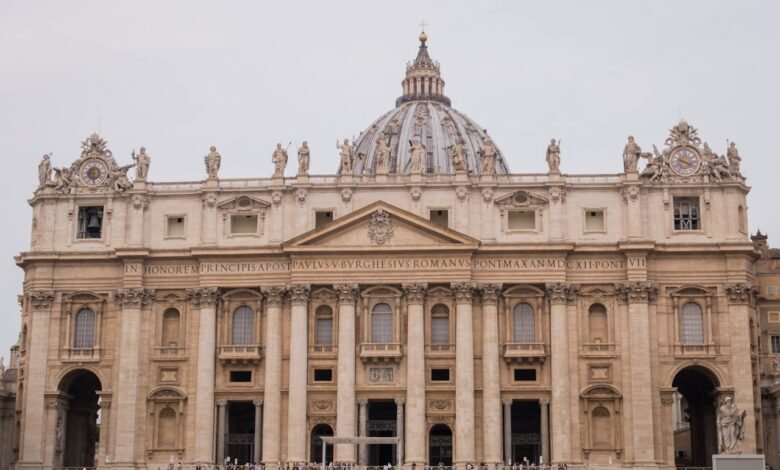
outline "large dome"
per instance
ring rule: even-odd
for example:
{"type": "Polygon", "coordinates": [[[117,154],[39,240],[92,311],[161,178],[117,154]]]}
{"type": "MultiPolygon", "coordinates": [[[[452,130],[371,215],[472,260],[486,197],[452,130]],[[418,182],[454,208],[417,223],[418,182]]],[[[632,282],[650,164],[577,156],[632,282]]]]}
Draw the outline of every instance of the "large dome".
{"type": "Polygon", "coordinates": [[[483,128],[465,115],[450,106],[450,100],[444,94],[444,81],[440,75],[439,64],[429,57],[426,44],[427,37],[423,32],[420,36],[420,47],[416,59],[407,65],[406,76],[402,83],[403,95],[396,100],[396,108],[382,115],[357,137],[354,149],[360,159],[355,162],[354,174],[375,174],[377,165],[376,151],[383,137],[389,141],[390,155],[387,169],[389,173],[408,173],[411,156],[411,142],[419,139],[426,149],[424,173],[455,173],[448,151],[449,147],[459,141],[463,146],[468,173],[481,174],[480,151],[489,140],[498,153],[495,165],[495,174],[507,174],[509,170],[502,153],[483,128]]]}

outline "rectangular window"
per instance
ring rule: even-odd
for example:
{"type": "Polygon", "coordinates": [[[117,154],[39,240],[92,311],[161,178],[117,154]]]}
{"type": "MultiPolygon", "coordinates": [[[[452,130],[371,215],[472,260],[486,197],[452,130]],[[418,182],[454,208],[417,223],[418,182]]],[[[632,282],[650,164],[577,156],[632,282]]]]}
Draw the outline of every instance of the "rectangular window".
{"type": "Polygon", "coordinates": [[[514,380],[520,382],[531,382],[536,381],[536,369],[514,369],[514,380]]]}
{"type": "Polygon", "coordinates": [[[531,231],[536,230],[536,215],[535,211],[528,211],[512,210],[508,212],[507,226],[509,230],[514,230],[531,231]]]}
{"type": "Polygon", "coordinates": [[[333,211],[315,211],[315,228],[319,228],[323,226],[332,222],[334,218],[333,211]]]}
{"type": "Polygon", "coordinates": [[[700,230],[701,228],[699,205],[699,197],[673,197],[674,207],[674,229],[680,231],[685,231],[700,230]]]}
{"type": "Polygon", "coordinates": [[[448,210],[440,209],[430,210],[429,214],[429,218],[432,223],[444,227],[448,227],[448,210]]]}
{"type": "Polygon", "coordinates": [[[78,224],[77,239],[100,239],[102,236],[103,206],[85,206],[83,207],[79,207],[78,216],[78,224]]]}
{"type": "Polygon", "coordinates": [[[431,317],[431,344],[449,344],[449,319],[447,316],[431,317]]]}
{"type": "Polygon", "coordinates": [[[772,351],[770,351],[774,354],[779,354],[780,352],[780,336],[771,336],[771,347],[772,351]]]}
{"type": "Polygon", "coordinates": [[[232,215],[230,219],[231,223],[230,224],[231,234],[256,234],[258,230],[258,217],[256,214],[252,215],[245,215],[232,215]]]}
{"type": "Polygon", "coordinates": [[[252,372],[243,370],[234,370],[230,372],[230,382],[239,383],[247,383],[251,382],[252,378],[252,372]]]}
{"type": "Polygon", "coordinates": [[[446,368],[444,369],[431,369],[431,381],[446,381],[446,382],[450,381],[450,369],[446,368]]]}
{"type": "Polygon", "coordinates": [[[316,321],[316,336],[315,340],[317,345],[333,345],[333,318],[318,318],[316,321]]]}
{"type": "Polygon", "coordinates": [[[168,216],[166,223],[166,237],[173,238],[185,238],[185,225],[183,216],[168,216]]]}
{"type": "Polygon", "coordinates": [[[585,210],[585,232],[605,232],[605,215],[603,210],[585,210]]]}
{"type": "Polygon", "coordinates": [[[314,369],[314,382],[332,382],[333,378],[333,369],[314,369]]]}

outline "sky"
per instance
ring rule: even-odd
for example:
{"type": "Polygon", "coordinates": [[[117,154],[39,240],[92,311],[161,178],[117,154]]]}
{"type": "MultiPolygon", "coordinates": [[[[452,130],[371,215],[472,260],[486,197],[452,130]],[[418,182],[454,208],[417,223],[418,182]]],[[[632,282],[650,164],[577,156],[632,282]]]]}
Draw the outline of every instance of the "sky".
{"type": "Polygon", "coordinates": [[[622,170],[621,151],[630,133],[645,150],[663,143],[670,129],[681,117],[690,122],[717,153],[725,153],[727,139],[737,143],[750,190],[748,215],[751,231],[759,229],[780,240],[780,218],[774,214],[780,165],[775,149],[780,121],[780,27],[780,2],[772,1],[469,1],[451,0],[218,2],[197,0],[25,1],[0,0],[0,187],[5,215],[0,243],[0,357],[17,341],[20,319],[17,295],[23,291],[23,273],[12,257],[29,248],[32,212],[27,202],[37,185],[37,166],[43,153],[51,153],[54,166],[70,165],[80,154],[80,142],[97,130],[121,165],[130,163],[130,151],[144,145],[152,159],[150,181],[190,181],[204,178],[203,157],[214,144],[222,156],[221,178],[271,176],[271,154],[277,142],[311,145],[311,173],[334,174],[339,164],[335,139],[356,136],[380,115],[391,109],[399,95],[406,62],[416,57],[421,22],[425,20],[430,55],[439,62],[452,104],[488,130],[515,173],[546,173],[545,150],[550,138],[560,138],[563,173],[616,173],[622,170]]]}

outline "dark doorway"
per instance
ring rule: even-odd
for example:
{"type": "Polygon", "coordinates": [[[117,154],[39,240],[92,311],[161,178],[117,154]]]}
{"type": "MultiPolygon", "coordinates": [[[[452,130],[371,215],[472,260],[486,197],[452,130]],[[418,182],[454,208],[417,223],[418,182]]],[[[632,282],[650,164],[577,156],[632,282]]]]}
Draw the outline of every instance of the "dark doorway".
{"type": "Polygon", "coordinates": [[[681,370],[675,377],[672,384],[682,396],[682,413],[688,423],[687,430],[685,426],[675,430],[675,458],[677,466],[698,466],[703,467],[712,465],[712,455],[717,452],[716,404],[714,393],[719,384],[712,373],[703,367],[693,366],[681,370]]]}
{"type": "MultiPolygon", "coordinates": [[[[394,401],[370,401],[368,407],[368,437],[392,437],[396,436],[397,422],[397,407],[394,401]]],[[[368,446],[368,466],[382,466],[389,463],[394,466],[396,462],[395,444],[372,444],[368,446]]]]}
{"type": "Polygon", "coordinates": [[[539,459],[541,455],[541,410],[538,401],[522,401],[514,400],[511,406],[512,462],[518,462],[539,463],[539,459]]]}
{"type": "Polygon", "coordinates": [[[449,426],[442,424],[437,424],[430,429],[429,436],[429,466],[436,466],[440,464],[446,466],[452,466],[452,432],[449,426]]]}
{"type": "Polygon", "coordinates": [[[254,448],[255,424],[255,407],[253,403],[249,402],[230,402],[227,407],[228,420],[227,433],[225,441],[225,456],[230,458],[230,462],[237,462],[241,465],[253,462],[254,448]]]}
{"type": "Polygon", "coordinates": [[[63,467],[95,467],[95,457],[98,447],[100,434],[98,392],[102,389],[100,381],[94,373],[86,370],[78,370],[70,373],[63,379],[60,385],[60,391],[67,393],[71,397],[68,403],[66,416],[60,414],[57,419],[55,434],[59,440],[64,429],[63,467]]]}
{"type": "Polygon", "coordinates": [[[333,444],[324,444],[320,438],[320,436],[333,436],[333,431],[332,427],[326,424],[319,424],[313,428],[311,435],[311,450],[309,462],[324,463],[326,464],[333,461],[333,444]],[[322,462],[322,446],[325,445],[325,462],[322,462]]]}

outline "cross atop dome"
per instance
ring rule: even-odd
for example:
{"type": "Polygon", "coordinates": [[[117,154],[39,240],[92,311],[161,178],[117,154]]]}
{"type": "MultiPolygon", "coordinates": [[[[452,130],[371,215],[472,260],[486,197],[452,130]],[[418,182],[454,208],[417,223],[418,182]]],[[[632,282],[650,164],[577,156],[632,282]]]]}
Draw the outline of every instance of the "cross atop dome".
{"type": "Polygon", "coordinates": [[[425,24],[424,20],[421,24],[421,32],[418,38],[420,42],[418,53],[414,61],[407,63],[406,75],[402,83],[402,96],[396,100],[396,107],[406,102],[419,100],[440,102],[450,106],[452,101],[444,95],[444,81],[441,77],[439,63],[431,59],[428,53],[427,43],[428,37],[424,30],[425,24]]]}

